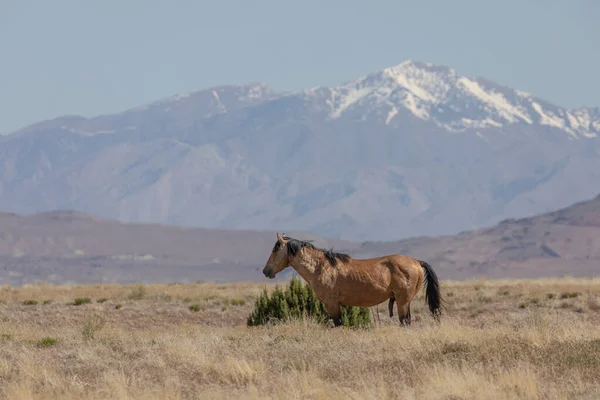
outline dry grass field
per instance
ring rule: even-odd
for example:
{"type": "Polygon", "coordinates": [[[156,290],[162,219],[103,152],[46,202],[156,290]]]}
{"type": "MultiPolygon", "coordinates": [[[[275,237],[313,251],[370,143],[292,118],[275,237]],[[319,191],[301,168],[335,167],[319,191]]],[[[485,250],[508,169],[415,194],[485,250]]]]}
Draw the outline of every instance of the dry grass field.
{"type": "Polygon", "coordinates": [[[245,284],[218,285],[209,283],[132,286],[109,285],[0,287],[0,396],[9,399],[186,399],[191,398],[214,399],[340,399],[600,399],[600,279],[562,279],[505,281],[442,282],[442,292],[448,304],[440,325],[434,323],[425,306],[422,292],[412,305],[413,325],[402,329],[396,319],[389,320],[386,303],[378,307],[380,315],[372,329],[326,328],[306,321],[267,327],[247,328],[246,319],[263,285],[245,284]]]}

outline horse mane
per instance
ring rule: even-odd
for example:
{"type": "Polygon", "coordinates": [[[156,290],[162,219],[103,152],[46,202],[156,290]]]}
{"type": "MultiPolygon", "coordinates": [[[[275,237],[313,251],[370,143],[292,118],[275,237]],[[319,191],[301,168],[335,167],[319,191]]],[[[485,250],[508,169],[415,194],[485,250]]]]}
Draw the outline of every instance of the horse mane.
{"type": "Polygon", "coordinates": [[[347,263],[351,258],[348,254],[338,252],[334,252],[333,249],[329,249],[329,250],[316,247],[310,241],[306,240],[301,240],[284,236],[287,241],[288,252],[293,256],[297,255],[301,250],[301,249],[306,247],[312,249],[322,252],[325,257],[329,263],[333,266],[335,266],[338,260],[343,263],[347,263]]]}

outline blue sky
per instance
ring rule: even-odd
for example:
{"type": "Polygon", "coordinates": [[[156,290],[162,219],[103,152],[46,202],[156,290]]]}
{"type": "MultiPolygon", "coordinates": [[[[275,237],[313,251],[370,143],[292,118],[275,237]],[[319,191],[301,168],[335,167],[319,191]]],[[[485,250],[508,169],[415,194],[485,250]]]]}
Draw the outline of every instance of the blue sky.
{"type": "Polygon", "coordinates": [[[171,95],[221,84],[235,84],[263,81],[277,90],[289,90],[321,85],[334,85],[409,59],[451,66],[463,74],[482,77],[529,92],[562,106],[600,106],[600,0],[524,0],[354,1],[348,0],[256,1],[112,0],[92,1],[70,0],[0,0],[0,106],[3,111],[0,121],[0,133],[8,133],[31,123],[65,114],[91,116],[119,111],[171,95]]]}

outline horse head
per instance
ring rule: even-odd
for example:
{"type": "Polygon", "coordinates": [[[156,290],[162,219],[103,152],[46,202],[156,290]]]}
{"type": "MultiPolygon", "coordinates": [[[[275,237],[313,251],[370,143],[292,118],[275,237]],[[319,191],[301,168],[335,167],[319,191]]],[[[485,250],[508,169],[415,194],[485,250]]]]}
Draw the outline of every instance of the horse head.
{"type": "Polygon", "coordinates": [[[277,233],[277,240],[267,261],[265,266],[262,271],[265,276],[270,279],[274,279],[277,274],[289,266],[289,256],[287,248],[288,239],[285,236],[285,234],[282,236],[277,233]]]}

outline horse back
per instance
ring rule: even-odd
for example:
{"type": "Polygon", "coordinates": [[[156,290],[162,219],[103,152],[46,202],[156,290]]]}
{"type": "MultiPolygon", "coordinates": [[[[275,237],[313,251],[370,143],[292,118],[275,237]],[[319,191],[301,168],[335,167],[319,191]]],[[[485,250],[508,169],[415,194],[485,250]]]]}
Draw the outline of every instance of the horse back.
{"type": "Polygon", "coordinates": [[[419,280],[423,281],[424,275],[423,270],[419,261],[409,256],[398,254],[392,254],[374,258],[358,260],[354,260],[354,268],[357,268],[366,272],[368,271],[372,273],[387,275],[392,279],[411,280],[409,281],[419,280]]]}
{"type": "Polygon", "coordinates": [[[415,295],[423,283],[424,279],[424,272],[422,267],[420,261],[412,257],[400,254],[394,254],[385,256],[382,262],[389,269],[391,278],[391,285],[395,287],[396,290],[400,289],[407,292],[407,296],[411,298],[415,295]]]}

